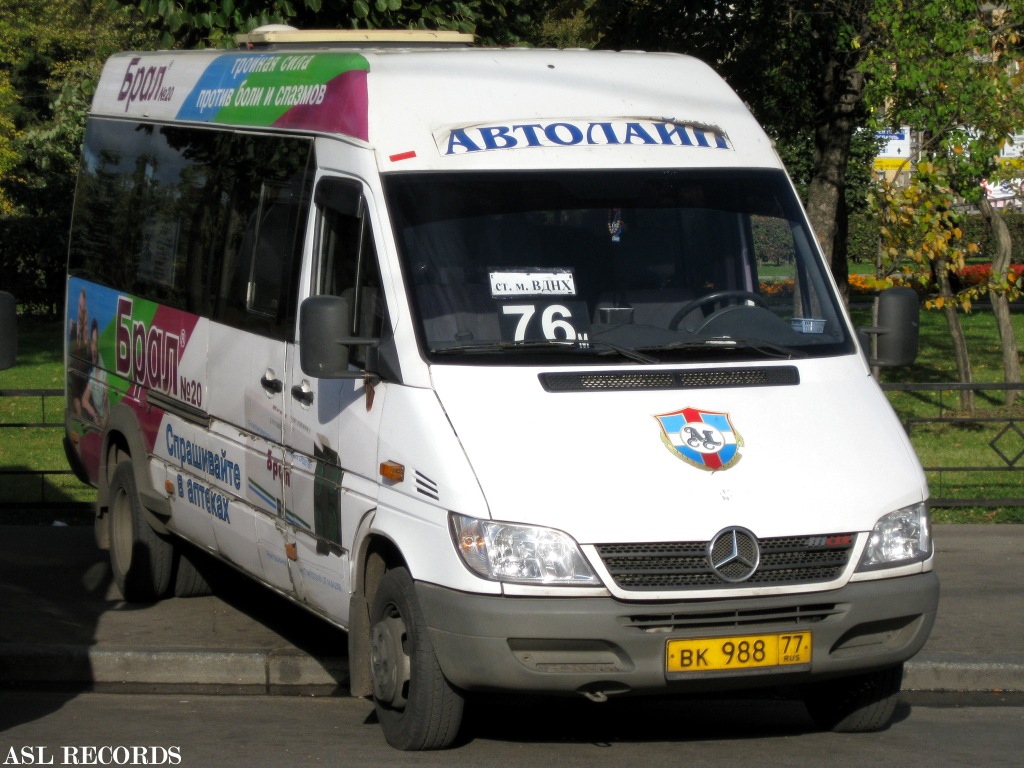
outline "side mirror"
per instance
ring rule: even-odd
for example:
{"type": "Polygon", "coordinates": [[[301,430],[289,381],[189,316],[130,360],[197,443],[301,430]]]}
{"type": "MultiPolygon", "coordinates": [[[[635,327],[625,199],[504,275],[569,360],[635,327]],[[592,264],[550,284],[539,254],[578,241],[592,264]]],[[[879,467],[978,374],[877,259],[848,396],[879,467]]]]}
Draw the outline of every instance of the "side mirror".
{"type": "Polygon", "coordinates": [[[862,336],[873,337],[873,344],[866,344],[866,349],[874,348],[874,355],[869,354],[869,362],[871,366],[897,367],[912,364],[917,357],[919,341],[920,313],[919,299],[913,288],[897,287],[884,290],[878,295],[877,326],[859,329],[862,336]]]}
{"type": "Polygon", "coordinates": [[[17,344],[17,327],[16,304],[14,297],[10,293],[0,291],[0,371],[14,366],[16,362],[17,344]]]}
{"type": "Polygon", "coordinates": [[[305,299],[299,307],[300,357],[300,368],[307,375],[322,379],[355,378],[364,378],[363,371],[348,371],[350,347],[361,345],[377,346],[380,339],[352,337],[345,335],[347,329],[351,328],[353,311],[349,298],[336,296],[317,296],[305,299]]]}

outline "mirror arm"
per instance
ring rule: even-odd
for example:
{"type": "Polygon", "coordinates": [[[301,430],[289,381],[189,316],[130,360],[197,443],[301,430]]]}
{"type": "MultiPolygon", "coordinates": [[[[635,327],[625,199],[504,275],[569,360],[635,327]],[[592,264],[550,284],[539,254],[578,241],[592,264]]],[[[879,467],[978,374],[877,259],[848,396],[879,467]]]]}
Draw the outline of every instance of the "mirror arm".
{"type": "MultiPolygon", "coordinates": [[[[349,379],[351,380],[362,379],[366,382],[367,386],[374,386],[381,381],[379,376],[368,371],[360,369],[358,370],[342,372],[330,377],[336,379],[349,379]]],[[[335,340],[335,343],[340,346],[358,346],[379,347],[381,343],[381,339],[368,337],[342,337],[335,340]]]]}
{"type": "Polygon", "coordinates": [[[341,337],[334,340],[338,345],[379,347],[381,343],[381,339],[372,337],[341,337]]]}
{"type": "MultiPolygon", "coordinates": [[[[876,326],[871,326],[867,327],[857,327],[858,333],[876,337],[890,333],[890,329],[876,326]]],[[[868,354],[868,365],[873,369],[873,375],[877,377],[879,368],[883,365],[877,359],[873,359],[868,354]]]]}

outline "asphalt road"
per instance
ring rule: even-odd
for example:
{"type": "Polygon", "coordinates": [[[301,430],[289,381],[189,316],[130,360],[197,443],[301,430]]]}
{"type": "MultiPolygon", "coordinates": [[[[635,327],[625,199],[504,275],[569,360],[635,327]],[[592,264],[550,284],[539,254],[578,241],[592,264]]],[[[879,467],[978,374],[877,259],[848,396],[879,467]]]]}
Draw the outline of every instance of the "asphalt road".
{"type": "Polygon", "coordinates": [[[218,696],[0,691],[0,764],[87,764],[128,764],[119,757],[185,767],[254,768],[316,766],[390,766],[499,768],[549,768],[647,766],[770,766],[943,768],[947,766],[1020,766],[1024,740],[1024,694],[921,694],[903,698],[895,723],[882,733],[853,735],[815,732],[798,702],[747,700],[591,703],[587,702],[488,702],[474,708],[473,735],[454,749],[431,753],[400,753],[386,746],[368,701],[341,697],[218,696]]]}

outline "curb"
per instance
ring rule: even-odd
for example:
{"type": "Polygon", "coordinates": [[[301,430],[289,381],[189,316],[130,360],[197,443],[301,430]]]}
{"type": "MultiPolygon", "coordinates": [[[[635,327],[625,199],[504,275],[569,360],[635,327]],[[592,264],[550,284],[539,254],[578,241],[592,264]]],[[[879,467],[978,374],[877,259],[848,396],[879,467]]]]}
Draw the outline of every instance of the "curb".
{"type": "Polygon", "coordinates": [[[30,646],[23,644],[0,644],[0,682],[21,684],[109,686],[140,688],[172,688],[176,690],[229,689],[251,693],[287,693],[297,695],[336,695],[349,692],[348,663],[346,658],[315,658],[295,649],[268,650],[204,651],[171,648],[157,651],[126,648],[100,648],[69,645],[30,646]]]}
{"type": "MultiPolygon", "coordinates": [[[[120,690],[155,689],[182,691],[211,691],[285,695],[349,695],[348,659],[343,657],[317,658],[295,649],[215,651],[188,649],[143,650],[131,648],[102,648],[67,645],[0,644],[0,683],[23,685],[57,685],[116,688],[120,690]]],[[[901,690],[920,692],[994,692],[1024,691],[1024,660],[996,661],[971,661],[925,656],[907,661],[901,690]]]]}
{"type": "Polygon", "coordinates": [[[921,658],[912,659],[906,663],[902,686],[903,690],[941,692],[1015,692],[1024,691],[1024,661],[974,661],[956,660],[925,656],[921,658]]]}

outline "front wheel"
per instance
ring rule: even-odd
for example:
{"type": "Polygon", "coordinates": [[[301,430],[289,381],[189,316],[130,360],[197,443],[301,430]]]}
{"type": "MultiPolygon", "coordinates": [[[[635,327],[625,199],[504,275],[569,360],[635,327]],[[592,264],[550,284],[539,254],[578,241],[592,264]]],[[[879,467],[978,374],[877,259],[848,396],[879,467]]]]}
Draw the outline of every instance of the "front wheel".
{"type": "Polygon", "coordinates": [[[853,733],[863,733],[881,730],[888,726],[894,714],[901,688],[903,668],[902,664],[890,668],[849,677],[812,684],[804,690],[803,699],[811,717],[820,728],[836,732],[853,733]]]}
{"type": "Polygon", "coordinates": [[[426,624],[416,598],[412,579],[406,568],[395,568],[385,573],[376,592],[370,614],[370,665],[376,712],[387,742],[393,747],[403,750],[427,750],[447,747],[456,739],[462,718],[464,701],[462,695],[451,686],[442,674],[428,635],[426,624]]]}
{"type": "Polygon", "coordinates": [[[117,464],[111,482],[108,515],[111,567],[114,580],[125,600],[132,602],[153,601],[167,596],[170,589],[174,560],[174,549],[171,542],[157,533],[149,523],[138,493],[133,469],[129,460],[117,464]]]}

